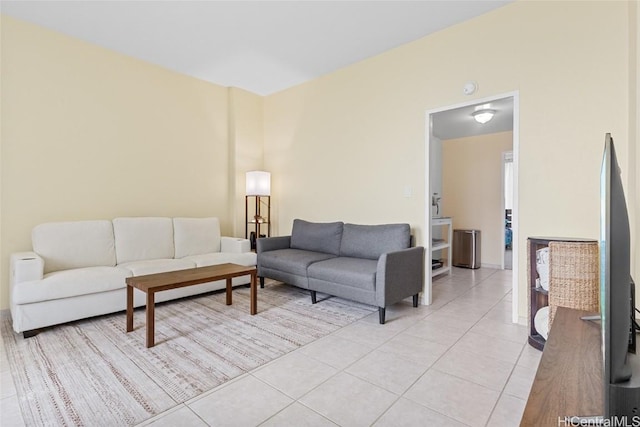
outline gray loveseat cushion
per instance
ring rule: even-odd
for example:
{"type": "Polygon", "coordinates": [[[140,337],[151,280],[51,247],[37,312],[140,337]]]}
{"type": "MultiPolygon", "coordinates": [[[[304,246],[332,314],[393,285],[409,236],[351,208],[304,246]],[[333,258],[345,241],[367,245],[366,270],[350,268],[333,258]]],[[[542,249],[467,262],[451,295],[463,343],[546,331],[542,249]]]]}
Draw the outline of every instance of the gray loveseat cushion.
{"type": "MultiPolygon", "coordinates": [[[[311,264],[308,268],[308,275],[310,281],[314,279],[352,287],[370,291],[374,291],[375,287],[377,266],[377,261],[372,260],[344,257],[339,257],[311,264]]],[[[344,293],[339,296],[349,297],[349,293],[344,293]]]]}
{"type": "Polygon", "coordinates": [[[316,262],[326,260],[334,257],[334,255],[324,253],[314,252],[297,249],[281,249],[265,252],[260,254],[260,266],[264,268],[287,272],[293,274],[301,276],[307,276],[307,269],[309,265],[316,262]]]}
{"type": "Polygon", "coordinates": [[[296,249],[332,254],[337,256],[339,254],[343,229],[343,222],[321,223],[316,223],[295,219],[293,224],[290,247],[296,249]]]}
{"type": "Polygon", "coordinates": [[[410,224],[359,225],[351,224],[344,224],[343,229],[342,241],[340,248],[340,256],[377,260],[383,253],[399,251],[410,247],[410,224]]]}

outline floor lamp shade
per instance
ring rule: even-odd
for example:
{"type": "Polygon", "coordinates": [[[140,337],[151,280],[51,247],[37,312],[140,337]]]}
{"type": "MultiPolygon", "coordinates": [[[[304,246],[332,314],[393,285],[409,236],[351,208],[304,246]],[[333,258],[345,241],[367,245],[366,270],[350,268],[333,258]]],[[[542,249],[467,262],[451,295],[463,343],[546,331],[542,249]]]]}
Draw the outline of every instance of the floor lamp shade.
{"type": "Polygon", "coordinates": [[[250,171],[246,173],[246,195],[253,196],[270,196],[270,178],[271,174],[269,172],[261,171],[250,171]]]}

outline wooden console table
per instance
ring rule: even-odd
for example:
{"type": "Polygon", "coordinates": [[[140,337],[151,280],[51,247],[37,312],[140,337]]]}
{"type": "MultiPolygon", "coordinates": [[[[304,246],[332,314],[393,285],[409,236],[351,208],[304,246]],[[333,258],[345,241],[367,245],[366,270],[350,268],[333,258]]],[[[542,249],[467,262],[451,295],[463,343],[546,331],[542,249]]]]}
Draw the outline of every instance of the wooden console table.
{"type": "Polygon", "coordinates": [[[575,416],[602,416],[604,411],[601,339],[601,327],[599,322],[581,320],[582,316],[593,315],[593,313],[562,307],[558,307],[523,415],[520,426],[530,426],[531,427],[569,425],[558,421],[575,416]]]}

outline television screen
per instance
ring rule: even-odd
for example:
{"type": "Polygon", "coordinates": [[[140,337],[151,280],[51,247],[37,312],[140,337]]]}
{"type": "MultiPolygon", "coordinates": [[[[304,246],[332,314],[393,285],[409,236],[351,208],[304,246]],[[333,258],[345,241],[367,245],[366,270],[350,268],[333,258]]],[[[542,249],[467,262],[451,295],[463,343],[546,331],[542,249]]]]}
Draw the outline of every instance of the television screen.
{"type": "Polygon", "coordinates": [[[630,227],[621,175],[617,160],[613,139],[608,133],[605,138],[605,145],[601,173],[601,211],[600,248],[601,302],[602,344],[604,371],[604,414],[606,418],[640,416],[640,375],[638,356],[629,352],[631,340],[635,333],[631,325],[634,309],[631,274],[630,227]]]}

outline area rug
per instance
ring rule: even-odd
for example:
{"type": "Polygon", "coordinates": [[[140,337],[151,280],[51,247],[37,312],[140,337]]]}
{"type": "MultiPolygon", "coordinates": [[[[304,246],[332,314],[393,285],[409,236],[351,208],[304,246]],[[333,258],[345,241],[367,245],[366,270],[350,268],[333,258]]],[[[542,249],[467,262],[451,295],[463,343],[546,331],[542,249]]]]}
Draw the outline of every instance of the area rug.
{"type": "Polygon", "coordinates": [[[375,308],[336,298],[328,298],[312,306],[308,292],[282,284],[272,284],[258,290],[258,315],[249,316],[249,288],[234,288],[232,306],[225,305],[225,293],[216,293],[158,304],[155,311],[156,345],[148,350],[145,345],[144,309],[136,309],[134,319],[134,331],[125,333],[125,313],[102,316],[49,328],[28,340],[12,331],[10,317],[6,312],[1,319],[2,334],[24,421],[29,426],[47,425],[108,426],[134,425],[351,323],[371,313],[375,308]]]}

